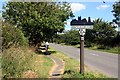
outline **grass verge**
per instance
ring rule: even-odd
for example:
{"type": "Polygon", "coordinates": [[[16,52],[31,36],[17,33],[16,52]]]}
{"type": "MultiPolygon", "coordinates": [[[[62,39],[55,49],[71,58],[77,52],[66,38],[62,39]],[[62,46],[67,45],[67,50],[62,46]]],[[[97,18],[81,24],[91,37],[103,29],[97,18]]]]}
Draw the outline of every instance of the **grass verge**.
{"type": "Polygon", "coordinates": [[[13,48],[8,49],[4,51],[3,50],[2,61],[2,77],[5,78],[47,78],[49,75],[49,71],[52,67],[53,63],[53,61],[47,57],[41,54],[36,54],[33,50],[29,49],[27,48],[29,47],[23,47],[17,48],[11,47],[13,48]]]}
{"type": "Polygon", "coordinates": [[[2,61],[1,58],[2,60],[2,55],[1,57],[2,53],[0,51],[0,78],[2,78],[2,69],[1,65],[2,61]]]}
{"type": "Polygon", "coordinates": [[[53,47],[50,47],[49,51],[54,52],[50,55],[53,55],[62,59],[65,63],[65,67],[64,74],[61,76],[64,78],[106,78],[108,77],[102,74],[97,72],[93,72],[89,70],[87,66],[85,66],[85,72],[84,76],[81,74],[79,74],[79,68],[80,70],[79,65],[79,61],[78,61],[74,59],[69,57],[63,53],[54,49],[53,47]]]}
{"type": "MultiPolygon", "coordinates": [[[[104,49],[100,48],[98,47],[100,46],[95,46],[93,47],[84,47],[87,49],[99,51],[112,53],[115,54],[120,54],[120,47],[106,48],[108,49],[102,48],[104,49]]],[[[77,48],[81,47],[80,46],[80,44],[76,44],[78,45],[71,45],[77,48]]]]}
{"type": "MultiPolygon", "coordinates": [[[[102,48],[104,49],[100,48],[98,47],[100,46],[94,46],[92,47],[84,47],[87,49],[99,51],[112,53],[115,54],[120,54],[120,47],[116,47],[108,48],[102,48]]],[[[78,45],[69,45],[67,46],[72,46],[76,48],[80,48],[80,44],[76,44],[78,45]]],[[[61,43],[61,45],[67,45],[65,43],[61,43]]]]}
{"type": "Polygon", "coordinates": [[[51,69],[53,65],[53,61],[49,58],[44,55],[42,55],[36,54],[34,57],[32,62],[31,63],[32,71],[36,72],[38,74],[38,78],[48,78],[49,76],[49,72],[51,69]]]}
{"type": "Polygon", "coordinates": [[[93,47],[86,48],[88,49],[100,51],[107,52],[115,54],[120,54],[120,47],[115,47],[107,49],[99,49],[95,46],[93,47]]]}

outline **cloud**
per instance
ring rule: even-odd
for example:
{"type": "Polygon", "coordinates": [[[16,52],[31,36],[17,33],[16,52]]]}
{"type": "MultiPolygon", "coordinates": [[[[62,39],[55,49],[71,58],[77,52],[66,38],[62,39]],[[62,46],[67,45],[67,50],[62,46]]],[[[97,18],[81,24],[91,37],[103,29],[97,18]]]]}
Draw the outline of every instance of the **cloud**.
{"type": "Polygon", "coordinates": [[[99,10],[101,9],[104,10],[110,7],[110,5],[105,5],[107,4],[103,5],[99,5],[98,7],[95,8],[99,10]]]}
{"type": "Polygon", "coordinates": [[[71,8],[73,12],[74,13],[79,11],[82,10],[86,9],[86,6],[84,4],[76,3],[71,3],[71,8]]]}

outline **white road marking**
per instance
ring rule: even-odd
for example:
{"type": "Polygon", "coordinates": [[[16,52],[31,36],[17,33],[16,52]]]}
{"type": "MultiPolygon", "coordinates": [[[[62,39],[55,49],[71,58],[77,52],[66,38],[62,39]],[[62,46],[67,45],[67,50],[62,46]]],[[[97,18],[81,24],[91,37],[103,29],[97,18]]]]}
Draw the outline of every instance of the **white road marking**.
{"type": "Polygon", "coordinates": [[[91,55],[100,56],[98,54],[90,53],[91,55]]]}

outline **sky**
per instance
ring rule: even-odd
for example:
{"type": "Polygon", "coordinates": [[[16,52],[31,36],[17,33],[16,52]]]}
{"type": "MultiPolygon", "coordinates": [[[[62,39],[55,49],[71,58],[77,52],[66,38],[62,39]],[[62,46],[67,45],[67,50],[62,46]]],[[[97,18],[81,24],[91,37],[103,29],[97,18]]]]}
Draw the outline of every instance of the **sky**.
{"type": "MultiPolygon", "coordinates": [[[[114,18],[113,13],[111,12],[113,9],[112,4],[113,6],[114,2],[104,2],[106,3],[100,2],[75,2],[77,3],[72,2],[71,4],[71,8],[73,12],[74,16],[75,15],[74,19],[77,19],[79,15],[80,17],[81,15],[82,20],[84,18],[88,19],[88,17],[91,17],[91,20],[94,20],[98,18],[101,18],[105,21],[111,22],[114,18]]],[[[72,19],[70,19],[66,21],[67,23],[67,25],[65,25],[65,29],[68,30],[72,29],[71,28],[70,23],[72,19]]]]}
{"type": "MultiPolygon", "coordinates": [[[[106,21],[111,22],[114,18],[113,13],[111,12],[113,9],[112,5],[114,4],[116,0],[104,0],[105,3],[103,3],[103,0],[53,0],[56,1],[65,1],[70,2],[70,5],[74,15],[75,15],[74,19],[77,19],[79,15],[80,16],[83,18],[81,19],[91,17],[92,20],[94,20],[98,18],[101,18],[106,21]]],[[[65,30],[70,30],[71,28],[70,23],[72,19],[68,19],[66,22],[68,23],[65,25],[65,30]]],[[[7,0],[0,0],[0,9],[2,9],[2,6],[5,1],[9,1],[7,0]]],[[[43,0],[44,2],[46,0],[43,0]]],[[[42,1],[40,0],[37,1],[42,1]]],[[[0,14],[1,16],[1,12],[0,14]]]]}

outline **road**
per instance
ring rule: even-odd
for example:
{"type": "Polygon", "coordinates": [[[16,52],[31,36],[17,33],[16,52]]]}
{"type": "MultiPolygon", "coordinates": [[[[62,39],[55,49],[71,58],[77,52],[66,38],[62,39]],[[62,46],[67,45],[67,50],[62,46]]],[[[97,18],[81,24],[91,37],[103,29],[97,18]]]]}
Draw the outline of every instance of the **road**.
{"type": "MultiPolygon", "coordinates": [[[[114,54],[110,53],[97,51],[85,49],[84,52],[84,56],[85,64],[92,70],[97,70],[97,71],[112,77],[114,78],[118,78],[118,54],[114,54]]],[[[80,61],[79,56],[80,58],[80,50],[81,49],[70,46],[63,45],[52,43],[50,43],[50,47],[51,46],[60,51],[66,54],[72,58],[76,59],[80,61]]]]}

